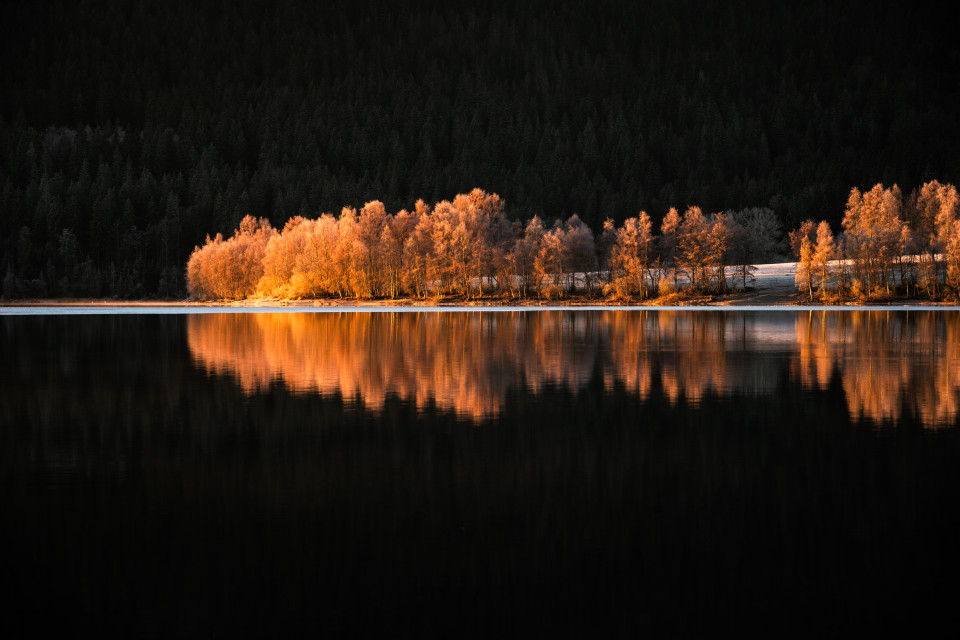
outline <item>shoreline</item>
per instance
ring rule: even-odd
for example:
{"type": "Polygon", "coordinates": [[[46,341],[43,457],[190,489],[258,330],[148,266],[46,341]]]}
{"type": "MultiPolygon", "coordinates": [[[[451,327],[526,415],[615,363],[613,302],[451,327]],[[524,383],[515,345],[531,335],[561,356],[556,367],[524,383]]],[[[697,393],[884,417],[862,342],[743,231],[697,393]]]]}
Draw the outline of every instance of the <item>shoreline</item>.
{"type": "Polygon", "coordinates": [[[220,310],[276,311],[395,310],[421,311],[538,310],[657,310],[708,309],[807,310],[884,309],[888,310],[919,309],[960,309],[956,302],[921,299],[895,299],[859,304],[851,302],[832,305],[806,302],[796,287],[794,277],[796,263],[757,264],[751,287],[724,295],[685,295],[681,292],[633,303],[582,296],[574,296],[561,300],[529,299],[514,299],[498,297],[485,297],[469,300],[463,298],[431,299],[406,298],[366,300],[325,298],[319,299],[283,300],[275,298],[212,302],[181,300],[131,300],[56,298],[44,299],[0,300],[0,315],[15,315],[6,310],[21,309],[24,314],[30,309],[86,310],[91,313],[105,312],[109,309],[127,310],[152,309],[158,312],[193,312],[202,313],[220,310]]]}
{"type": "Polygon", "coordinates": [[[830,305],[816,304],[800,304],[796,301],[767,304],[744,302],[737,296],[730,296],[737,299],[722,299],[690,304],[624,304],[599,301],[576,301],[511,303],[490,301],[467,304],[456,301],[416,301],[412,303],[405,300],[353,301],[302,300],[298,301],[256,300],[222,303],[179,301],[52,300],[0,302],[0,316],[55,314],[91,315],[117,313],[121,314],[262,313],[404,312],[509,312],[564,311],[779,311],[941,311],[960,310],[960,304],[919,300],[888,301],[879,303],[830,305]]]}

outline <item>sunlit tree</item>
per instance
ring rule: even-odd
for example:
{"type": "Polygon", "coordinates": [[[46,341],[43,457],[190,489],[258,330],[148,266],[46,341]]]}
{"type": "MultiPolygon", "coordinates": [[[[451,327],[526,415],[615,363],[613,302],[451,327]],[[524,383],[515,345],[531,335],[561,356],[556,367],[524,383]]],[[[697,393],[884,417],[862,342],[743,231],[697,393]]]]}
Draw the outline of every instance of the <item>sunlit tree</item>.
{"type": "Polygon", "coordinates": [[[334,280],[337,295],[342,298],[358,295],[358,283],[359,279],[356,255],[356,248],[358,232],[356,210],[351,207],[343,207],[337,225],[337,242],[334,257],[334,280]]]}
{"type": "Polygon", "coordinates": [[[805,291],[809,299],[813,301],[813,284],[815,272],[814,261],[814,257],[815,251],[813,243],[808,236],[804,235],[800,240],[799,253],[796,271],[795,280],[798,287],[805,291]]]}
{"type": "Polygon", "coordinates": [[[851,190],[842,224],[847,237],[846,244],[849,258],[853,259],[854,287],[866,294],[881,288],[889,292],[891,281],[891,267],[898,253],[902,231],[902,195],[896,184],[888,190],[878,183],[869,191],[862,194],[855,188],[851,190]]]}
{"type": "Polygon", "coordinates": [[[388,215],[382,202],[378,201],[366,202],[359,214],[355,239],[354,255],[356,286],[356,293],[359,297],[368,298],[380,296],[383,292],[383,280],[386,275],[381,254],[381,242],[384,232],[388,225],[388,215]]]}
{"type": "Polygon", "coordinates": [[[706,281],[712,284],[712,288],[716,291],[727,291],[726,267],[733,233],[729,217],[721,212],[713,215],[709,225],[708,253],[704,267],[704,272],[707,276],[706,281]]]}
{"type": "Polygon", "coordinates": [[[404,271],[402,275],[402,282],[407,292],[414,296],[422,298],[427,296],[431,289],[431,266],[434,259],[433,236],[433,226],[434,218],[429,208],[422,200],[418,200],[413,214],[416,219],[416,223],[404,245],[404,271]]]}
{"type": "Polygon", "coordinates": [[[566,279],[570,274],[570,253],[566,238],[566,231],[558,220],[551,230],[545,233],[540,244],[540,248],[534,260],[534,268],[540,288],[540,293],[544,295],[549,299],[556,297],[562,298],[568,288],[566,279]]]}
{"type": "Polygon", "coordinates": [[[389,216],[383,229],[380,242],[381,252],[381,266],[383,273],[384,293],[392,298],[399,296],[403,288],[403,280],[405,260],[405,247],[417,224],[417,214],[402,210],[395,215],[389,216]]]}
{"type": "Polygon", "coordinates": [[[813,220],[807,219],[801,223],[799,228],[789,232],[788,237],[790,251],[794,258],[799,258],[801,246],[804,239],[809,240],[812,245],[815,241],[816,224],[813,220]]]}
{"type": "Polygon", "coordinates": [[[297,297],[316,297],[334,295],[337,290],[336,273],[336,266],[333,261],[336,253],[338,228],[336,219],[331,214],[323,214],[318,219],[304,223],[302,227],[303,238],[301,254],[297,258],[291,281],[291,293],[297,297]]]}
{"type": "Polygon", "coordinates": [[[821,221],[817,227],[816,238],[816,243],[811,260],[812,264],[810,268],[815,273],[819,283],[819,294],[822,298],[826,291],[831,273],[830,266],[836,255],[836,245],[834,236],[827,221],[821,221]]]}
{"type": "Polygon", "coordinates": [[[224,240],[219,234],[212,240],[208,237],[204,247],[196,247],[188,262],[187,273],[188,291],[191,297],[197,299],[240,299],[252,296],[263,274],[263,257],[268,243],[276,233],[265,218],[258,219],[246,215],[230,239],[224,240]]]}
{"type": "Polygon", "coordinates": [[[658,239],[658,250],[661,267],[664,271],[664,276],[668,272],[672,273],[673,285],[676,289],[678,270],[677,260],[678,250],[678,236],[682,220],[676,208],[671,207],[661,222],[661,234],[658,239]]]}
{"type": "Polygon", "coordinates": [[[468,298],[481,294],[483,276],[490,276],[491,242],[492,227],[496,218],[502,216],[502,206],[497,195],[489,196],[481,189],[474,189],[471,193],[458,195],[453,202],[459,221],[455,228],[454,237],[455,260],[454,265],[459,291],[468,298]]]}
{"type": "Polygon", "coordinates": [[[217,297],[217,287],[215,281],[215,272],[213,265],[218,258],[220,245],[224,242],[222,234],[217,234],[214,238],[207,236],[203,247],[196,246],[188,260],[186,274],[187,291],[190,297],[197,300],[213,299],[217,297]]]}
{"type": "Polygon", "coordinates": [[[942,292],[942,283],[945,279],[944,256],[952,236],[952,222],[957,219],[960,206],[960,197],[952,184],[943,184],[935,180],[923,184],[919,189],[912,192],[906,207],[906,217],[911,226],[918,253],[918,285],[931,297],[938,297],[942,292]]]}
{"type": "Polygon", "coordinates": [[[691,206],[686,211],[677,234],[677,244],[676,269],[684,274],[691,287],[698,290],[704,289],[706,285],[707,269],[713,254],[712,240],[710,234],[711,226],[699,207],[691,206]]]}
{"type": "MultiPolygon", "coordinates": [[[[302,216],[294,216],[288,220],[281,232],[272,236],[269,240],[265,249],[263,259],[263,275],[260,279],[257,286],[257,295],[264,296],[292,297],[289,288],[290,280],[294,273],[297,259],[304,251],[303,242],[305,229],[299,229],[307,222],[302,216]]],[[[307,227],[313,227],[311,222],[307,227]]]]}
{"type": "Polygon", "coordinates": [[[813,299],[813,279],[814,275],[813,258],[814,254],[816,226],[813,220],[808,219],[803,222],[799,228],[789,233],[789,244],[792,252],[797,261],[795,281],[799,289],[807,291],[809,299],[813,299]]]}
{"type": "Polygon", "coordinates": [[[919,241],[918,243],[927,253],[934,255],[943,250],[942,240],[949,238],[953,221],[958,217],[958,207],[960,200],[956,188],[950,184],[943,184],[935,180],[926,183],[912,192],[905,208],[905,215],[919,241]]]}
{"type": "Polygon", "coordinates": [[[944,249],[944,260],[946,264],[946,284],[953,292],[954,297],[960,294],[960,219],[956,219],[947,233],[942,234],[946,236],[946,241],[944,249]]]}
{"type": "Polygon", "coordinates": [[[637,218],[628,218],[617,232],[610,260],[612,271],[615,275],[611,280],[610,289],[617,298],[628,299],[634,296],[646,297],[650,294],[648,289],[650,262],[653,247],[652,224],[647,213],[643,210],[637,218]]]}
{"type": "Polygon", "coordinates": [[[433,223],[431,227],[431,235],[433,251],[428,267],[429,279],[436,293],[443,295],[453,292],[458,271],[457,269],[464,246],[464,234],[457,229],[460,223],[459,211],[448,201],[442,201],[433,208],[433,223]]]}

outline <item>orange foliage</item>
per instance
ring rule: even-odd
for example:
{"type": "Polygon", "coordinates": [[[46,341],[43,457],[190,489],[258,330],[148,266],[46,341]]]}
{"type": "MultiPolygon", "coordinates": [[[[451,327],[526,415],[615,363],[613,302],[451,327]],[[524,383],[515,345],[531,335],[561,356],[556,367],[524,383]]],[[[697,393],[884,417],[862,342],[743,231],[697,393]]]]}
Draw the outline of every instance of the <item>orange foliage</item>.
{"type": "Polygon", "coordinates": [[[239,299],[252,296],[264,272],[263,259],[268,243],[276,234],[268,220],[245,216],[231,239],[225,240],[218,234],[212,241],[208,236],[204,247],[196,247],[189,259],[187,267],[187,289],[192,298],[201,300],[214,299],[239,299]]]}

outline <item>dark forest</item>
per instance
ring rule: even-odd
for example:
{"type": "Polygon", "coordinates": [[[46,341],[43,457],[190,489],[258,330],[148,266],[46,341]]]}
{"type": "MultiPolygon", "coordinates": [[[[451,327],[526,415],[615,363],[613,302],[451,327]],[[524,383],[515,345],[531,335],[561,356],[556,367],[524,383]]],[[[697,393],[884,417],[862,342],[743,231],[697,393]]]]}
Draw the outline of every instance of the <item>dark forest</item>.
{"type": "Polygon", "coordinates": [[[948,21],[910,5],[891,3],[802,3],[657,1],[641,3],[490,2],[475,10],[440,2],[143,2],[81,0],[0,4],[0,275],[4,297],[83,296],[184,297],[186,259],[208,234],[230,233],[246,215],[265,218],[277,229],[297,215],[313,218],[380,199],[389,211],[412,208],[417,198],[434,203],[478,187],[502,196],[508,219],[565,219],[575,213],[597,234],[608,216],[618,224],[645,209],[657,227],[669,208],[695,204],[710,212],[768,206],[790,230],[806,219],[825,219],[837,230],[851,186],[960,182],[960,123],[955,116],[960,90],[960,59],[948,21]]]}

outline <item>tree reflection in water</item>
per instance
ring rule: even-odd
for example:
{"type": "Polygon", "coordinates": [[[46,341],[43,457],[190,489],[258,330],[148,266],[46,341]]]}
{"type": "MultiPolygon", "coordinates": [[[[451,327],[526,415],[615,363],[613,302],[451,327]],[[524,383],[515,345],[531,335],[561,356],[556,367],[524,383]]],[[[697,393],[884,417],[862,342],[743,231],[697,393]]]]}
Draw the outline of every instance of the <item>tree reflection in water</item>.
{"type": "Polygon", "coordinates": [[[723,397],[738,393],[773,394],[781,376],[774,354],[790,354],[790,378],[807,388],[825,390],[835,374],[839,375],[852,419],[898,422],[906,409],[928,428],[951,424],[957,415],[960,378],[960,315],[928,312],[827,311],[763,314],[741,312],[651,311],[517,311],[509,312],[262,313],[193,315],[188,318],[187,339],[194,361],[210,374],[233,376],[246,394],[264,393],[279,381],[294,393],[338,396],[379,412],[391,394],[422,409],[432,406],[475,421],[497,417],[511,388],[522,388],[535,394],[550,386],[576,393],[588,384],[596,368],[608,392],[616,384],[646,400],[655,388],[671,402],[697,406],[707,392],[723,397]]]}
{"type": "Polygon", "coordinates": [[[825,390],[835,372],[840,377],[850,416],[855,421],[866,419],[879,423],[901,421],[906,411],[928,428],[938,428],[953,424],[958,414],[960,385],[960,314],[931,312],[897,313],[862,311],[846,312],[818,311],[796,315],[797,352],[792,370],[805,387],[825,390]]]}
{"type": "Polygon", "coordinates": [[[551,312],[136,315],[0,317],[0,515],[12,525],[0,528],[0,566],[15,590],[0,626],[0,637],[23,637],[62,621],[102,636],[293,635],[305,627],[332,635],[469,637],[600,635],[704,636],[725,628],[752,635],[831,628],[859,634],[948,627],[956,598],[960,487],[960,431],[957,424],[957,313],[609,311],[551,312]]]}

